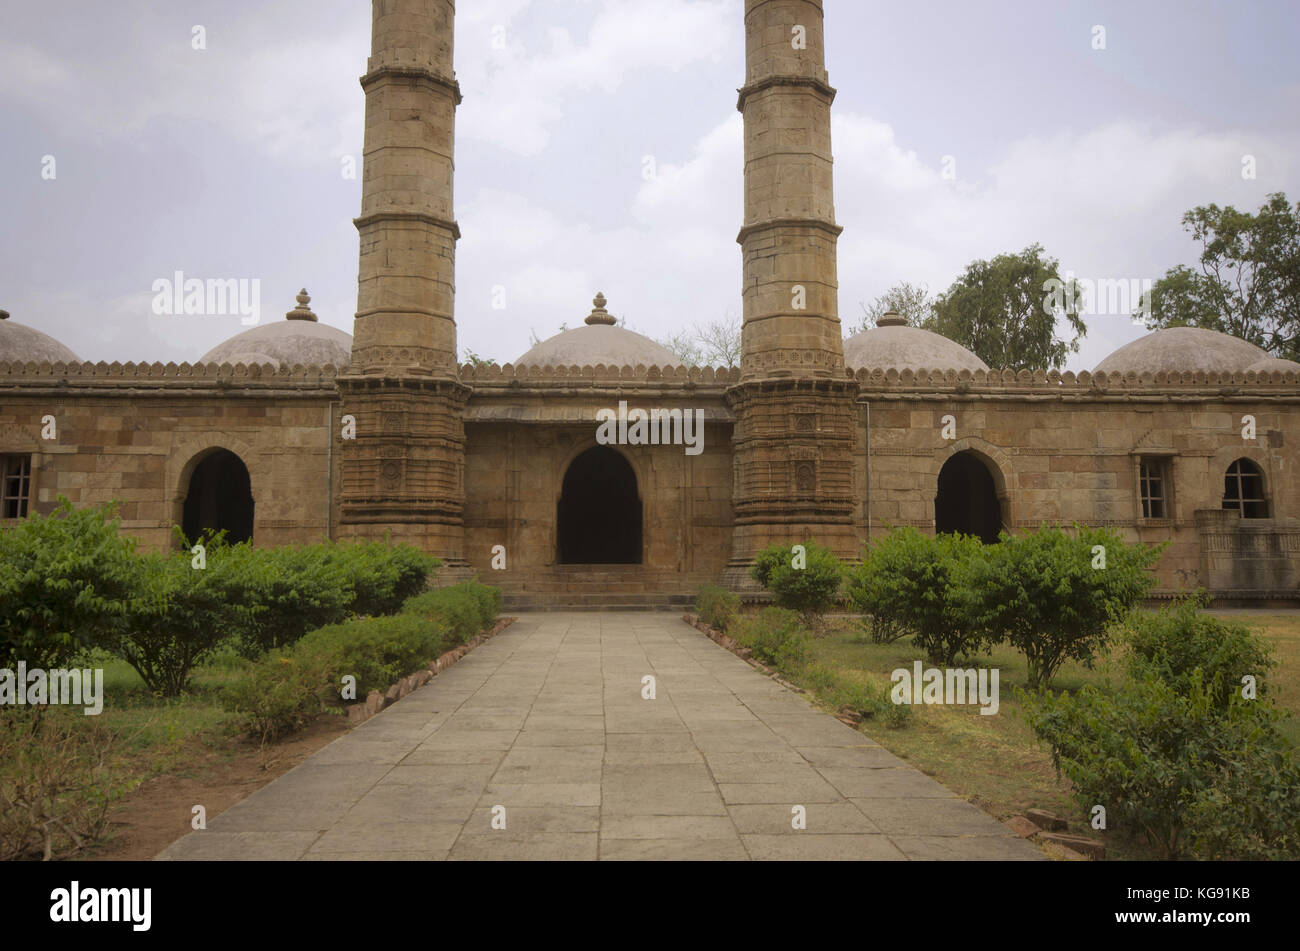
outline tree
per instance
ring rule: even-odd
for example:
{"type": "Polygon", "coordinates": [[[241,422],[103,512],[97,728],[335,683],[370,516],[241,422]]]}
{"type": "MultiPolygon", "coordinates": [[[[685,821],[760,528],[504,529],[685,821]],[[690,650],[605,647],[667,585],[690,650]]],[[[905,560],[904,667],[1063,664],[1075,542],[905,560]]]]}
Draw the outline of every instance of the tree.
{"type": "Polygon", "coordinates": [[[881,316],[891,311],[901,315],[909,326],[923,327],[932,319],[934,301],[925,285],[913,285],[905,281],[895,285],[883,294],[877,297],[871,305],[860,304],[865,315],[862,323],[850,332],[853,334],[874,328],[881,316]]]}
{"type": "Polygon", "coordinates": [[[1181,265],[1170,269],[1151,289],[1147,324],[1150,329],[1184,326],[1214,330],[1247,340],[1284,359],[1300,360],[1300,203],[1290,206],[1284,193],[1273,193],[1255,215],[1212,204],[1191,209],[1182,218],[1183,226],[1202,246],[1198,270],[1181,265]]]}
{"type": "Polygon", "coordinates": [[[721,319],[704,325],[696,324],[692,330],[680,332],[656,341],[675,354],[684,366],[738,367],[741,355],[742,325],[740,318],[733,313],[729,313],[721,319]]]}
{"type": "Polygon", "coordinates": [[[730,312],[723,318],[701,327],[697,326],[697,338],[702,348],[706,365],[712,366],[735,367],[739,365],[741,356],[742,328],[741,319],[734,313],[730,312]]]}
{"type": "Polygon", "coordinates": [[[964,608],[959,597],[960,576],[967,571],[970,562],[984,558],[985,548],[977,537],[955,534],[926,535],[911,527],[893,529],[867,549],[861,564],[849,572],[848,595],[855,607],[870,618],[866,625],[875,643],[888,643],[908,633],[930,662],[951,667],[957,659],[981,652],[993,641],[964,608]]]}
{"type": "Polygon", "coordinates": [[[844,575],[843,565],[831,550],[810,540],[802,546],[773,544],[756,555],[751,577],[772,592],[779,607],[799,612],[804,622],[815,629],[822,628],[820,617],[836,603],[844,575]]]}
{"type": "Polygon", "coordinates": [[[1079,312],[1084,299],[1074,282],[1061,280],[1058,261],[1044,256],[1042,247],[1035,243],[1018,254],[1001,254],[989,261],[977,260],[934,302],[932,317],[921,326],[947,337],[977,354],[989,367],[1014,369],[1060,369],[1070,353],[1079,352],[1078,339],[1087,333],[1079,312]],[[1057,336],[1057,324],[1063,318],[1075,334],[1069,341],[1057,336]]]}
{"type": "Polygon", "coordinates": [[[0,668],[13,668],[20,659],[33,669],[66,665],[81,648],[111,642],[133,608],[140,579],[134,540],[119,533],[120,521],[111,505],[77,510],[61,495],[57,508],[48,517],[35,514],[0,533],[0,668]]]}
{"type": "Polygon", "coordinates": [[[1091,668],[1096,656],[1108,645],[1112,631],[1149,592],[1155,578],[1149,573],[1165,546],[1129,545],[1111,530],[1075,525],[1072,533],[1053,526],[1014,536],[1004,534],[999,543],[987,547],[984,558],[968,561],[961,573],[957,607],[974,626],[988,630],[994,642],[1007,641],[1027,656],[1029,683],[1036,688],[1046,687],[1064,660],[1074,659],[1091,668]]]}
{"type": "Polygon", "coordinates": [[[657,341],[661,346],[673,353],[683,366],[699,366],[705,363],[702,349],[692,334],[688,331],[680,331],[675,334],[657,341]]]}

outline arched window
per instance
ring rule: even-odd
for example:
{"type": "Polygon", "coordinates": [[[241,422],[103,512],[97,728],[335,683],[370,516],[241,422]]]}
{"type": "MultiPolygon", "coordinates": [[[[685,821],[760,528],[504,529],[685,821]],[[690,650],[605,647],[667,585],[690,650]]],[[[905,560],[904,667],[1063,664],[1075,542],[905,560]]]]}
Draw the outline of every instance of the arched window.
{"type": "Polygon", "coordinates": [[[1222,508],[1236,510],[1245,518],[1268,518],[1268,506],[1265,498],[1263,474],[1255,463],[1245,457],[1234,461],[1228,468],[1225,475],[1225,485],[1222,508]]]}

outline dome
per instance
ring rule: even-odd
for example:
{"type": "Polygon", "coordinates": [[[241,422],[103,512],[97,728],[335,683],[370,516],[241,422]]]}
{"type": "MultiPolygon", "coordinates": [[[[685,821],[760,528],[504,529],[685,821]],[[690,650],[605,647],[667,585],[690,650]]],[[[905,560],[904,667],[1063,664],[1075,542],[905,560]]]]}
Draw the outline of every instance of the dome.
{"type": "Polygon", "coordinates": [[[935,370],[989,370],[988,366],[976,355],[950,339],[927,330],[907,325],[901,316],[891,312],[881,317],[876,328],[862,331],[844,341],[845,366],[851,369],[909,369],[915,372],[922,369],[935,370]]]}
{"type": "Polygon", "coordinates": [[[1129,343],[1115,351],[1097,365],[1094,372],[1167,372],[1201,371],[1223,373],[1243,372],[1254,365],[1271,358],[1267,352],[1251,343],[1219,332],[1200,328],[1176,327],[1157,331],[1129,343]]]}
{"type": "Polygon", "coordinates": [[[1289,372],[1300,374],[1300,363],[1275,357],[1268,357],[1246,367],[1246,371],[1258,373],[1289,372]]]}
{"type": "Polygon", "coordinates": [[[8,311],[0,311],[0,362],[19,363],[81,363],[80,358],[60,342],[39,331],[9,319],[8,311]]]}
{"type": "Polygon", "coordinates": [[[537,344],[516,360],[516,365],[542,366],[593,366],[601,364],[608,366],[675,366],[683,362],[674,353],[644,335],[615,325],[615,319],[605,310],[606,298],[599,292],[593,302],[595,308],[586,319],[586,326],[564,331],[537,344]]]}
{"type": "Polygon", "coordinates": [[[304,288],[297,297],[298,307],[288,313],[285,321],[255,327],[226,340],[200,358],[202,363],[237,364],[307,365],[345,367],[350,364],[352,335],[319,322],[309,307],[310,298],[304,288]]]}

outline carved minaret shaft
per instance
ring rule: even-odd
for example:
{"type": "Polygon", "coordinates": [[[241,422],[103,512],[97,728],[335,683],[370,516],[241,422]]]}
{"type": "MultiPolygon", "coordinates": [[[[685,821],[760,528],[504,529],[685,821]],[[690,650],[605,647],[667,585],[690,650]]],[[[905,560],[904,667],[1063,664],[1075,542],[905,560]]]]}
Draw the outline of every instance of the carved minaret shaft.
{"type": "Polygon", "coordinates": [[[453,210],[453,158],[455,110],[462,98],[453,71],[454,0],[374,0],[372,48],[367,74],[360,80],[366,96],[362,214],[355,222],[360,234],[359,286],[352,368],[362,370],[415,367],[454,378],[457,364],[453,300],[455,241],[460,237],[453,210]]]}
{"type": "Polygon", "coordinates": [[[745,573],[756,552],[772,543],[793,544],[813,538],[849,558],[857,551],[853,520],[853,404],[857,386],[845,374],[837,299],[836,244],[841,228],[834,222],[830,108],[835,95],[825,70],[822,0],[745,0],[747,77],[737,102],[745,123],[745,220],[737,241],[742,245],[744,271],[741,382],[727,394],[737,420],[733,441],[735,464],[735,527],[728,583],[738,588],[750,584],[745,573]]]}
{"type": "Polygon", "coordinates": [[[739,238],[744,258],[742,379],[777,376],[842,376],[843,351],[837,301],[836,245],[841,229],[834,221],[830,110],[836,91],[828,85],[824,61],[822,0],[745,0],[747,78],[737,102],[745,123],[745,219],[739,238]]]}
{"type": "Polygon", "coordinates": [[[453,71],[454,0],[373,0],[372,54],[362,84],[366,97],[362,214],[355,222],[360,235],[359,289],[351,367],[339,380],[344,414],[355,417],[356,439],[339,439],[342,453],[340,536],[385,537],[412,542],[457,564],[463,560],[464,441],[463,410],[469,390],[458,381],[454,311],[454,255],[459,232],[453,212],[454,122],[461,96],[453,71]]]}

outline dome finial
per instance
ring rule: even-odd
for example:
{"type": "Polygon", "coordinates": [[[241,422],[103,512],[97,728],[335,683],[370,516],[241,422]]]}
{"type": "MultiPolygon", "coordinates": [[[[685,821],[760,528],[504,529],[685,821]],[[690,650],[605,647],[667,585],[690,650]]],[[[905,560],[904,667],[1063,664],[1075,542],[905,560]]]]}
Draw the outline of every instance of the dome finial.
{"type": "Polygon", "coordinates": [[[876,327],[901,326],[906,326],[908,322],[898,312],[891,308],[876,321],[876,327]]]}
{"type": "Polygon", "coordinates": [[[605,306],[607,301],[603,293],[598,291],[593,301],[594,308],[585,321],[587,325],[617,325],[617,319],[608,313],[605,306]]]}
{"type": "Polygon", "coordinates": [[[308,320],[314,322],[318,320],[317,316],[310,310],[309,305],[311,299],[304,287],[297,296],[296,299],[298,306],[286,314],[286,319],[293,320],[308,320]]]}

